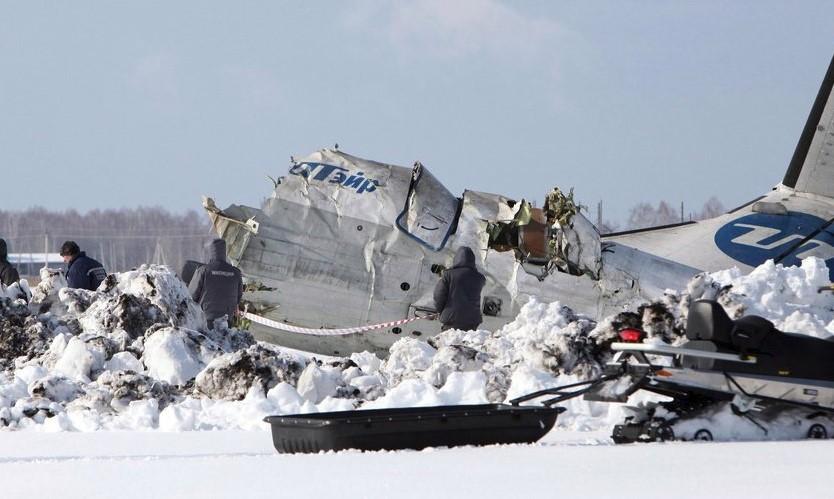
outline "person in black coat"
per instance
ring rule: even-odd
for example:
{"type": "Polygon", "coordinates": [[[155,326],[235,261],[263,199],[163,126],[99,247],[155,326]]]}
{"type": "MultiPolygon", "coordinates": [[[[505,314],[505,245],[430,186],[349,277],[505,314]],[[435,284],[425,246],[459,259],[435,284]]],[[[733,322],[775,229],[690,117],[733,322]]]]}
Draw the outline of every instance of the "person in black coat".
{"type": "Polygon", "coordinates": [[[469,247],[460,247],[457,251],[451,268],[444,271],[441,279],[437,284],[434,290],[434,298],[436,310],[440,313],[440,320],[442,324],[442,330],[452,329],[469,330],[476,330],[482,321],[481,302],[481,291],[485,284],[485,278],[477,269],[475,263],[475,255],[469,247]]]}
{"type": "Polygon", "coordinates": [[[107,273],[102,264],[96,260],[87,256],[74,241],[65,241],[61,247],[60,254],[67,265],[66,277],[69,288],[75,288],[86,289],[92,291],[96,290],[101,283],[107,277],[107,273]]]}
{"type": "Polygon", "coordinates": [[[19,273],[15,267],[8,262],[8,251],[6,241],[0,237],[0,281],[3,285],[8,286],[19,280],[19,273]]]}
{"type": "Polygon", "coordinates": [[[239,269],[227,262],[226,257],[226,242],[222,239],[215,239],[208,244],[209,259],[208,263],[196,269],[189,283],[189,291],[192,297],[204,310],[209,327],[212,328],[215,320],[226,316],[230,327],[237,314],[238,306],[242,298],[243,290],[242,276],[239,269]]]}

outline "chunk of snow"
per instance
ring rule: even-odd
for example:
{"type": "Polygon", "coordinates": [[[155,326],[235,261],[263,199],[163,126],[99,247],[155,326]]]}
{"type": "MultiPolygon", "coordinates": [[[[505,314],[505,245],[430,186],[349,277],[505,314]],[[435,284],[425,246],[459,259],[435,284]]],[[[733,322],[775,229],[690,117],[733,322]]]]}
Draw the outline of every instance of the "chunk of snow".
{"type": "Polygon", "coordinates": [[[88,383],[91,370],[96,363],[96,357],[86,343],[77,337],[72,337],[55,365],[55,370],[71,379],[88,383]]]}
{"type": "Polygon", "coordinates": [[[149,375],[153,377],[175,385],[182,385],[192,379],[202,370],[205,365],[200,355],[199,346],[191,335],[186,330],[170,327],[158,330],[145,340],[145,348],[142,360],[147,369],[149,375]]]}
{"type": "Polygon", "coordinates": [[[281,382],[268,391],[266,397],[275,405],[277,414],[294,414],[299,412],[301,407],[305,400],[298,392],[295,387],[285,382],[281,382]]]}
{"type": "Polygon", "coordinates": [[[299,395],[305,399],[317,404],[326,398],[335,395],[339,385],[335,378],[332,374],[321,369],[315,362],[310,362],[301,374],[298,380],[297,388],[299,395]]]}
{"type": "Polygon", "coordinates": [[[128,371],[132,371],[138,373],[144,373],[144,367],[141,361],[134,356],[131,352],[118,352],[112,356],[110,360],[106,361],[103,366],[105,370],[115,371],[119,370],[128,371]]]}
{"type": "Polygon", "coordinates": [[[484,373],[480,371],[472,372],[453,372],[447,378],[445,383],[438,393],[438,395],[444,404],[452,405],[463,404],[485,404],[489,402],[486,396],[486,377],[484,373]]]}

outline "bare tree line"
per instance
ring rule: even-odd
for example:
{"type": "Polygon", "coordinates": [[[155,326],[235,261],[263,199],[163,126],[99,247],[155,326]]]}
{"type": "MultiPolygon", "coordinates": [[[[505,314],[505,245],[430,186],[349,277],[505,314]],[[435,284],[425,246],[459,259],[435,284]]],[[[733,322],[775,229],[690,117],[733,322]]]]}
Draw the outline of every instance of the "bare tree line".
{"type": "MultiPolygon", "coordinates": [[[[207,218],[193,210],[178,215],[160,207],[148,207],[96,210],[82,214],[75,210],[56,212],[37,207],[22,211],[0,211],[0,237],[7,241],[10,253],[57,253],[64,240],[75,240],[88,255],[100,260],[111,273],[128,270],[144,263],[161,263],[179,271],[186,260],[204,260],[204,246],[213,237],[207,218]]],[[[664,199],[656,207],[647,202],[641,202],[630,208],[625,230],[671,224],[681,222],[681,211],[664,199]]],[[[684,215],[684,219],[699,220],[715,217],[726,212],[723,205],[714,195],[699,210],[684,215]]],[[[604,220],[599,228],[603,234],[622,230],[619,224],[604,220]]]]}
{"type": "Polygon", "coordinates": [[[73,210],[59,212],[49,211],[43,208],[33,208],[23,211],[0,211],[0,237],[7,241],[10,253],[57,253],[64,240],[74,240],[90,256],[102,262],[108,271],[117,272],[132,269],[144,263],[157,263],[166,264],[178,271],[188,259],[204,260],[204,245],[212,238],[207,218],[192,210],[182,214],[172,213],[161,207],[142,207],[104,210],[93,210],[83,214],[73,210]]]}
{"type": "Polygon", "coordinates": [[[604,234],[625,230],[639,229],[672,224],[693,220],[704,220],[724,214],[726,210],[722,202],[712,195],[698,211],[683,213],[669,202],[664,200],[660,201],[656,207],[647,202],[641,202],[631,207],[624,229],[618,224],[605,219],[599,228],[600,232],[604,234]]]}

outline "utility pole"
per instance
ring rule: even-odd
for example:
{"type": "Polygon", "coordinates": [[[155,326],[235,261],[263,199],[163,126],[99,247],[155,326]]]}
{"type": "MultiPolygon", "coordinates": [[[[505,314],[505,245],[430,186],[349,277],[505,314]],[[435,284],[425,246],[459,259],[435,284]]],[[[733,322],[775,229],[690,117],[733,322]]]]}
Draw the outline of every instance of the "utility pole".
{"type": "MultiPolygon", "coordinates": [[[[44,263],[43,267],[48,267],[48,258],[47,256],[49,252],[49,239],[48,232],[45,219],[42,219],[42,226],[44,234],[44,252],[43,257],[44,263]]],[[[31,264],[34,264],[34,260],[30,257],[31,264]]]]}
{"type": "Polygon", "coordinates": [[[599,200],[597,208],[597,226],[598,230],[601,230],[602,225],[603,221],[603,201],[599,200]]]}
{"type": "Polygon", "coordinates": [[[153,261],[148,263],[153,263],[159,265],[167,265],[167,258],[166,260],[164,249],[161,243],[161,239],[157,237],[156,246],[154,252],[153,261]]]}
{"type": "Polygon", "coordinates": [[[685,202],[681,201],[680,208],[680,221],[682,224],[685,220],[684,219],[684,203],[685,202]]]}

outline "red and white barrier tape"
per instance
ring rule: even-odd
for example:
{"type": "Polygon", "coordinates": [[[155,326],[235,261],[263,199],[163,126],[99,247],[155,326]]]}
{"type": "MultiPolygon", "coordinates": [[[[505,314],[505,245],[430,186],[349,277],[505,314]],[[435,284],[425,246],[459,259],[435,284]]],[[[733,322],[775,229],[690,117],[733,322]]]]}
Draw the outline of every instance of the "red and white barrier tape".
{"type": "Polygon", "coordinates": [[[387,328],[396,326],[423,319],[433,319],[435,314],[424,317],[416,317],[383,323],[356,327],[349,328],[327,329],[304,328],[287,324],[262,317],[245,311],[241,316],[256,323],[284,331],[301,334],[320,336],[332,336],[345,335],[387,328]]]}

